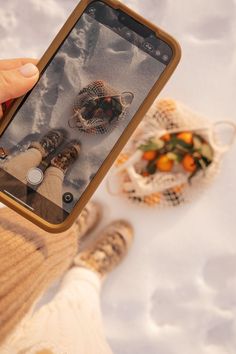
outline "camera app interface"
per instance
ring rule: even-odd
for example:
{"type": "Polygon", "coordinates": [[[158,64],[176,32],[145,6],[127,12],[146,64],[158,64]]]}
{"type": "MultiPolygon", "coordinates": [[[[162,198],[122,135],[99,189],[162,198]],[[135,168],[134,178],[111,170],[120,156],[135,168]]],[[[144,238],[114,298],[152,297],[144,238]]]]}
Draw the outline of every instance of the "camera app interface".
{"type": "Polygon", "coordinates": [[[51,223],[62,223],[79,200],[144,100],[171,58],[171,49],[150,32],[142,36],[141,30],[135,31],[135,21],[132,22],[132,30],[129,26],[129,17],[99,1],[93,3],[88,7],[49,64],[34,89],[26,98],[6,130],[0,139],[0,164],[1,190],[8,195],[51,223]]]}

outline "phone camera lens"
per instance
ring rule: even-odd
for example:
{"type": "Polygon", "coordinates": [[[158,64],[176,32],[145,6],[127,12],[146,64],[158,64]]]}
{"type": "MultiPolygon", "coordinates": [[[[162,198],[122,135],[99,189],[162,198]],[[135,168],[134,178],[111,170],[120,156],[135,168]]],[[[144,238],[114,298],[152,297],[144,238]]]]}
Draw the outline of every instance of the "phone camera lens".
{"type": "Polygon", "coordinates": [[[154,48],[152,44],[148,42],[144,42],[143,44],[143,48],[148,51],[151,52],[155,49],[154,48]]]}
{"type": "Polygon", "coordinates": [[[63,197],[63,201],[68,204],[72,202],[74,198],[72,193],[68,192],[64,194],[63,197]]]}
{"type": "Polygon", "coordinates": [[[90,7],[88,11],[90,15],[95,15],[96,11],[95,7],[90,7]]]}
{"type": "Polygon", "coordinates": [[[162,58],[166,63],[169,59],[169,56],[166,54],[164,54],[162,58]]]}

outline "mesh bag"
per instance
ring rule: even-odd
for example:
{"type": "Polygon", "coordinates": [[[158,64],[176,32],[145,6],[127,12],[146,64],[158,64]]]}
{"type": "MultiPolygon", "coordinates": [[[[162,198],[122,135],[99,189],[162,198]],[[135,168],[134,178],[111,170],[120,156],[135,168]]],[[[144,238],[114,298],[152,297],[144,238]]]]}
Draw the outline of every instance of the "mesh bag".
{"type": "MultiPolygon", "coordinates": [[[[108,180],[108,188],[111,194],[121,194],[128,198],[130,201],[149,206],[176,206],[190,201],[197,195],[202,192],[218,173],[222,156],[230,147],[234,141],[236,128],[233,122],[220,122],[212,124],[205,118],[193,112],[182,104],[173,100],[168,99],[164,99],[156,102],[147,114],[144,120],[139,127],[125,149],[116,161],[116,165],[111,176],[108,180]],[[155,172],[151,171],[151,174],[140,173],[142,170],[144,151],[141,147],[150,146],[155,138],[155,143],[169,139],[173,142],[175,136],[185,138],[194,137],[194,143],[197,143],[197,138],[200,147],[204,150],[203,158],[208,162],[201,167],[199,158],[200,168],[194,171],[195,163],[183,149],[183,156],[180,168],[173,168],[171,166],[180,165],[171,161],[164,161],[161,171],[155,168],[155,172]],[[223,130],[227,130],[227,134],[226,141],[223,137],[223,130]],[[114,190],[114,186],[118,186],[118,190],[114,190]]],[[[188,141],[183,143],[178,149],[185,148],[190,146],[188,141]]],[[[168,154],[168,156],[173,156],[172,150],[168,154]]],[[[201,154],[195,151],[194,154],[201,154]]],[[[158,150],[161,151],[161,145],[158,150]]]]}
{"type": "Polygon", "coordinates": [[[69,126],[74,129],[78,129],[82,132],[90,134],[105,134],[111,132],[125,116],[128,108],[132,102],[134,97],[133,93],[129,92],[124,92],[120,93],[105,82],[100,80],[92,82],[80,91],[74,103],[73,112],[74,112],[73,116],[69,121],[69,126]]]}

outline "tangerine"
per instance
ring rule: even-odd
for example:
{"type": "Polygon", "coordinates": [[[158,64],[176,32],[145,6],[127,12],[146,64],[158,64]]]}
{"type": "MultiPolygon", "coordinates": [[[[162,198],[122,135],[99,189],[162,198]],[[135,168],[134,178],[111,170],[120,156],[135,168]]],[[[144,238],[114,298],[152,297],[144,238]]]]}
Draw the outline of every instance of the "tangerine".
{"type": "Polygon", "coordinates": [[[167,172],[171,171],[174,165],[174,161],[170,159],[167,155],[163,155],[157,160],[156,165],[159,170],[163,172],[167,172]]]}
{"type": "Polygon", "coordinates": [[[193,142],[193,134],[190,132],[183,132],[179,134],[178,133],[177,138],[183,141],[188,144],[192,144],[193,142]]]}
{"type": "Polygon", "coordinates": [[[169,142],[171,138],[171,135],[167,133],[161,137],[162,140],[166,142],[169,142]]]}
{"type": "Polygon", "coordinates": [[[187,156],[186,154],[182,161],[183,168],[188,172],[189,172],[193,173],[196,169],[197,168],[196,163],[192,155],[187,154],[187,156]]]}
{"type": "Polygon", "coordinates": [[[154,160],[157,154],[156,151],[152,150],[148,151],[147,151],[143,153],[142,159],[147,161],[151,161],[154,160]]]}

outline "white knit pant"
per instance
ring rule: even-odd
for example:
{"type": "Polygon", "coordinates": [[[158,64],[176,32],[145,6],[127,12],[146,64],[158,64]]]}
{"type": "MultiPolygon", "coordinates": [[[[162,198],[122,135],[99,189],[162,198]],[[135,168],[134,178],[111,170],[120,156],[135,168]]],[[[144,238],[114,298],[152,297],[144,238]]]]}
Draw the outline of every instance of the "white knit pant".
{"type": "Polygon", "coordinates": [[[111,350],[108,345],[104,334],[100,306],[100,293],[101,281],[98,276],[93,272],[83,268],[73,267],[65,276],[58,292],[48,303],[41,305],[37,304],[29,315],[22,321],[13,334],[9,337],[2,348],[0,346],[0,354],[35,354],[46,349],[51,353],[56,354],[112,354],[111,350]]]}

